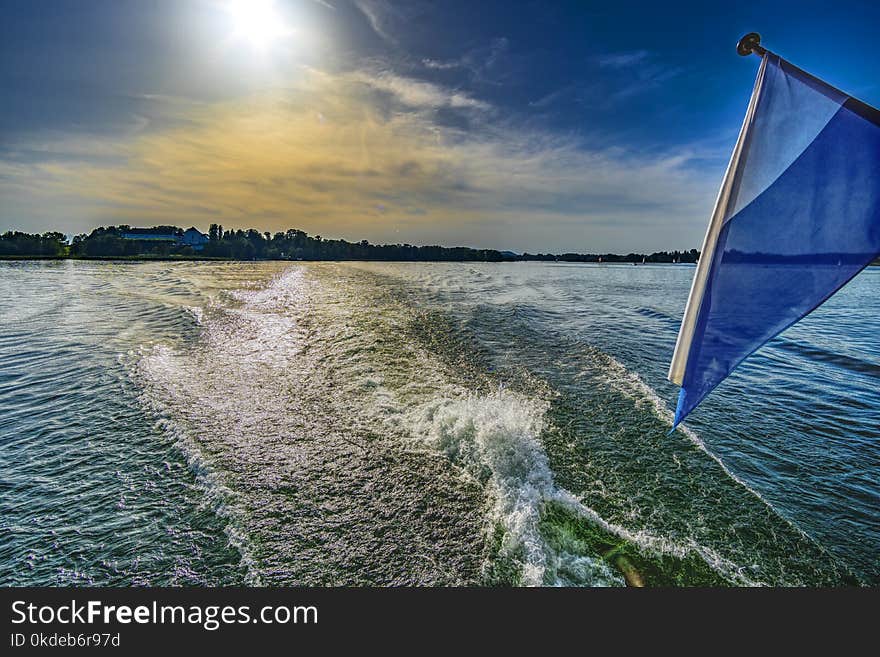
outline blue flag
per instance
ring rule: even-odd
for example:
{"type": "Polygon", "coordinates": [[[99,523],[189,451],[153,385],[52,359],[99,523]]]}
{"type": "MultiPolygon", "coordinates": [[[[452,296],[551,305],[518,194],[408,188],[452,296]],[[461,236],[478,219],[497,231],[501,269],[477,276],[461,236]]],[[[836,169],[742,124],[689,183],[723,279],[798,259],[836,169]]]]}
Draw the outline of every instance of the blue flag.
{"type": "Polygon", "coordinates": [[[669,379],[681,387],[674,420],[674,428],[750,354],[823,303],[880,254],[880,112],[830,86],[767,51],[762,61],[743,125],[726,172],[704,242],[670,368],[669,379]]]}

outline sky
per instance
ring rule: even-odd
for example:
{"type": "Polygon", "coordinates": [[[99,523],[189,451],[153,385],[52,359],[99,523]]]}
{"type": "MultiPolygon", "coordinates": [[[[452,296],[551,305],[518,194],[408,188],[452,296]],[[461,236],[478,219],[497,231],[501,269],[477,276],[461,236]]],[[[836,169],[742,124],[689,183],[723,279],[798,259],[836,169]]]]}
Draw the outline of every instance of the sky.
{"type": "Polygon", "coordinates": [[[295,228],[326,237],[394,243],[459,245],[537,252],[638,252],[698,248],[750,95],[760,59],[736,55],[735,42],[747,31],[761,32],[764,46],[869,104],[880,105],[880,2],[528,2],[481,0],[4,0],[0,5],[0,230],[80,232],[111,224],[248,227],[270,232],[295,228]]]}

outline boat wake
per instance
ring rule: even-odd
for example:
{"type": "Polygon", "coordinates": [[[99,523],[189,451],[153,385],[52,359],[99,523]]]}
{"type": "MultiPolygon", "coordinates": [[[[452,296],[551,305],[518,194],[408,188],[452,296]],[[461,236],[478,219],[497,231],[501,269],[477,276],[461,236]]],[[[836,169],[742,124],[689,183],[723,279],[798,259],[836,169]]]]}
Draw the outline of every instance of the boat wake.
{"type": "MultiPolygon", "coordinates": [[[[671,440],[660,446],[673,416],[649,385],[617,360],[594,349],[576,350],[544,340],[534,354],[527,327],[486,318],[465,327],[445,313],[414,311],[410,293],[397,281],[338,266],[288,268],[266,283],[228,290],[203,306],[187,310],[200,329],[200,339],[177,352],[160,344],[145,351],[140,360],[148,401],[168,432],[174,432],[200,480],[216,491],[217,512],[230,516],[230,539],[244,556],[251,582],[303,582],[304,563],[289,563],[307,548],[328,567],[320,582],[352,581],[344,565],[351,556],[327,551],[335,544],[365,555],[376,550],[398,550],[408,540],[423,557],[415,582],[497,582],[527,585],[621,586],[693,580],[748,585],[801,581],[800,575],[771,572],[747,561],[753,548],[723,540],[725,518],[782,528],[779,514],[708,449],[696,433],[682,427],[692,451],[671,440]],[[475,513],[484,545],[479,576],[456,550],[473,550],[475,513]],[[432,554],[426,543],[439,534],[453,537],[446,556],[432,554]],[[430,494],[459,502],[434,510],[423,499],[430,494]],[[557,376],[546,380],[534,374],[551,357],[557,376]],[[511,345],[518,360],[511,371],[508,356],[495,345],[511,345]],[[389,519],[380,537],[374,535],[377,512],[389,519]],[[348,529],[332,520],[344,503],[348,529]],[[734,503],[719,515],[719,494],[734,503]],[[414,516],[402,525],[400,503],[414,516]],[[474,504],[473,491],[482,490],[483,507],[474,504]],[[283,536],[292,532],[298,538],[282,547],[283,536]],[[315,532],[329,543],[313,547],[315,532]],[[692,496],[689,506],[679,506],[682,496],[692,496]],[[640,463],[642,482],[631,468],[640,463]],[[354,526],[368,533],[354,537],[354,526]],[[419,489],[401,488],[403,480],[419,489]]],[[[372,565],[374,581],[394,581],[390,563],[372,565]]]]}

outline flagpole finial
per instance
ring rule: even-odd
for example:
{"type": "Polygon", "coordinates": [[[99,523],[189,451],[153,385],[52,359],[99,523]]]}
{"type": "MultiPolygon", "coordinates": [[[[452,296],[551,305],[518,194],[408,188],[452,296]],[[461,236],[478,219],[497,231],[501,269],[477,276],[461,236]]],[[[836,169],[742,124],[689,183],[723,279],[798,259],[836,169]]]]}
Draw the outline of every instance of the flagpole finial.
{"type": "Polygon", "coordinates": [[[738,54],[742,56],[747,56],[751,54],[755,54],[762,56],[768,51],[760,45],[761,38],[759,33],[753,32],[745,35],[738,41],[736,49],[738,54]]]}

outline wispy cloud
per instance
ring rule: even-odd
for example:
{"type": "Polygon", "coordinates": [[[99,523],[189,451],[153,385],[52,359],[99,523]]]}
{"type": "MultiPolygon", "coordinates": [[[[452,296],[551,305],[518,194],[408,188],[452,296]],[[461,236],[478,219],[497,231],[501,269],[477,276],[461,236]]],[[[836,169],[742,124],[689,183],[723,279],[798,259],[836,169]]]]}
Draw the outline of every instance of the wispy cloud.
{"type": "Polygon", "coordinates": [[[374,32],[386,41],[396,42],[391,34],[387,32],[384,21],[385,11],[386,13],[390,5],[382,0],[354,0],[354,4],[368,21],[374,32]]]}
{"type": "Polygon", "coordinates": [[[646,50],[638,50],[633,51],[601,54],[595,57],[595,61],[600,67],[616,69],[632,67],[640,64],[644,62],[650,57],[650,53],[646,50]]]}
{"type": "Polygon", "coordinates": [[[465,92],[445,88],[435,84],[401,76],[388,72],[373,73],[361,71],[350,75],[351,79],[362,82],[372,88],[390,93],[398,100],[405,105],[413,107],[434,108],[448,107],[459,109],[490,110],[490,106],[486,103],[474,98],[465,92]]]}
{"type": "Polygon", "coordinates": [[[638,75],[610,93],[607,100],[611,103],[622,100],[653,90],[660,88],[663,84],[673,79],[682,73],[683,69],[676,67],[665,68],[661,67],[647,67],[638,75]]]}
{"type": "Polygon", "coordinates": [[[502,83],[503,79],[515,72],[515,64],[510,54],[510,41],[504,37],[497,37],[492,39],[487,43],[470,49],[458,58],[444,60],[428,59],[423,59],[422,64],[426,69],[439,70],[461,70],[466,72],[472,83],[496,85],[502,83]]]}
{"type": "Polygon", "coordinates": [[[571,83],[563,86],[540,97],[533,101],[529,101],[529,106],[539,109],[544,109],[573,94],[578,88],[577,83],[571,83]]]}
{"type": "Polygon", "coordinates": [[[426,5],[420,0],[410,0],[406,2],[394,2],[390,0],[353,0],[354,5],[366,19],[375,33],[387,43],[393,46],[399,46],[399,39],[398,35],[404,32],[413,18],[426,10],[426,5]]]}
{"type": "Polygon", "coordinates": [[[661,60],[659,56],[646,50],[628,51],[602,54],[593,57],[591,61],[599,73],[583,89],[580,95],[586,105],[597,108],[612,109],[622,102],[643,94],[659,89],[666,83],[684,73],[684,69],[661,60]]]}
{"type": "Polygon", "coordinates": [[[459,60],[440,61],[427,58],[422,60],[422,64],[425,68],[437,70],[450,70],[464,67],[463,63],[459,60]]]}

